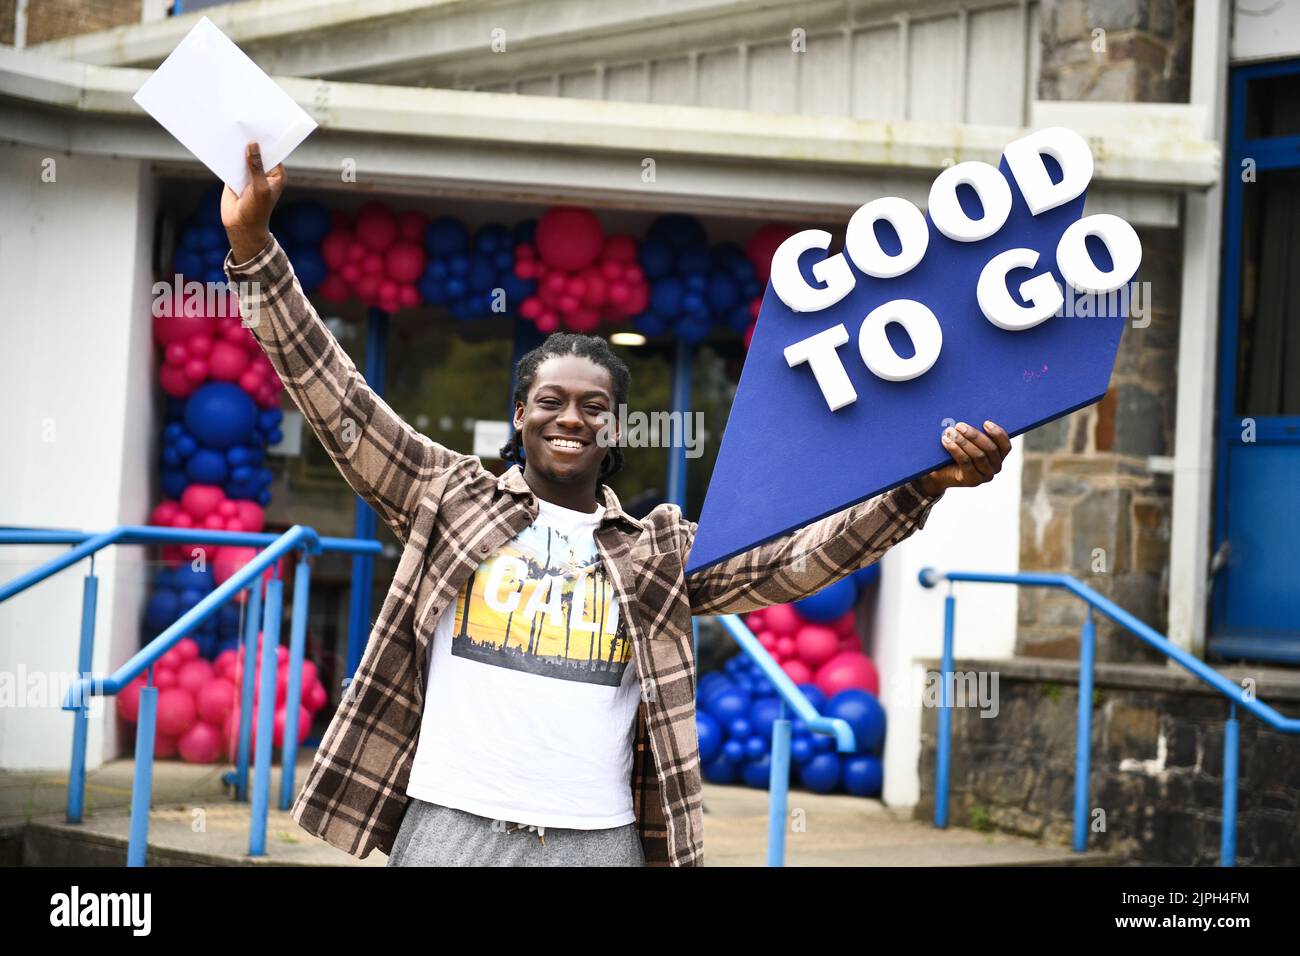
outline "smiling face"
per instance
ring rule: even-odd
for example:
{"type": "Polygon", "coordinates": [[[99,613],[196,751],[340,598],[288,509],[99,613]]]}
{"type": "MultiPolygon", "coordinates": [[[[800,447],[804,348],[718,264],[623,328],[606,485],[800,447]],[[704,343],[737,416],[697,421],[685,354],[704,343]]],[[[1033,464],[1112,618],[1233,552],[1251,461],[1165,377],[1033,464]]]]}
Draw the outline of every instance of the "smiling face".
{"type": "MultiPolygon", "coordinates": [[[[538,367],[526,403],[516,402],[514,425],[522,440],[527,470],[535,477],[559,484],[588,483],[595,489],[600,467],[609,449],[598,442],[597,437],[614,410],[614,390],[610,372],[586,357],[569,354],[549,357],[538,367]]],[[[617,441],[617,429],[611,428],[612,437],[617,441]]]]}

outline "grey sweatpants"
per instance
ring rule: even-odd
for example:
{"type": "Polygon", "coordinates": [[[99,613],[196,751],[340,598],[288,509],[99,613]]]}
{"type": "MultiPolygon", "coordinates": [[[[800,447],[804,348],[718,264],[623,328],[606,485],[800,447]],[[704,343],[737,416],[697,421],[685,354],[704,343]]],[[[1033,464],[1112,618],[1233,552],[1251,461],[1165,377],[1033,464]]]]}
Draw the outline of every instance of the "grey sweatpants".
{"type": "Polygon", "coordinates": [[[386,866],[646,866],[635,822],[612,828],[589,830],[545,827],[542,835],[535,830],[504,828],[513,826],[460,810],[411,797],[386,866]]]}

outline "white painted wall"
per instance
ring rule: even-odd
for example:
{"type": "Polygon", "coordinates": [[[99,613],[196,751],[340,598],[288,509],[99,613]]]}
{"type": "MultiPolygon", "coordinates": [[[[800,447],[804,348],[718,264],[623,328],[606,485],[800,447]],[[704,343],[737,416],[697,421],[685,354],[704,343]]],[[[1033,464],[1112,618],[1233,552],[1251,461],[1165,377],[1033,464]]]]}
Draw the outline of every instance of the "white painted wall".
{"type": "Polygon", "coordinates": [[[1300,0],[1236,0],[1232,6],[1231,59],[1236,62],[1300,56],[1300,0]]]}
{"type": "MultiPolygon", "coordinates": [[[[1021,482],[1023,439],[1018,436],[1000,474],[991,482],[975,489],[951,489],[933,508],[923,529],[889,551],[882,561],[882,575],[874,625],[874,658],[880,673],[882,702],[887,715],[883,800],[891,806],[915,806],[920,795],[919,761],[924,671],[919,659],[941,657],[943,640],[943,602],[947,585],[927,590],[918,583],[921,568],[1012,573],[1019,571],[1021,482]]],[[[954,651],[956,657],[1003,658],[1014,654],[1018,597],[1013,586],[957,585],[954,651]]]]}
{"type": "MultiPolygon", "coordinates": [[[[101,530],[125,523],[143,523],[150,505],[154,430],[149,298],[151,279],[148,258],[153,240],[154,186],[141,161],[76,155],[0,144],[0,408],[0,446],[5,452],[0,472],[0,525],[29,525],[101,530]],[[41,181],[45,160],[53,159],[54,182],[41,181]]],[[[74,716],[60,709],[58,695],[41,705],[35,689],[63,690],[77,663],[84,563],[0,605],[0,682],[0,694],[11,694],[0,707],[0,769],[68,769],[74,716]]],[[[146,572],[143,551],[128,548],[103,551],[95,567],[101,579],[93,672],[106,675],[137,649],[146,572]]],[[[94,767],[117,752],[112,706],[96,708],[88,739],[87,766],[94,767]]],[[[63,548],[4,548],[0,550],[0,579],[8,580],[61,552],[63,548]]]]}

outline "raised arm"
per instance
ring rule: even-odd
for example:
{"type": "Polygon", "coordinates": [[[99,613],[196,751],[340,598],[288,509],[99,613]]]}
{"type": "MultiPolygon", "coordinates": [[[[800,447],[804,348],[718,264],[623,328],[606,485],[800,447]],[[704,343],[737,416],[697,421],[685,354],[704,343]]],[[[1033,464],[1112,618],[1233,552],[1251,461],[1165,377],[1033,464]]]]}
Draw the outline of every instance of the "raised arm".
{"type": "Polygon", "coordinates": [[[293,400],[350,486],[381,515],[401,541],[406,542],[413,510],[431,483],[452,468],[474,460],[430,440],[403,421],[370,387],[306,298],[284,251],[269,231],[270,212],[284,187],[283,167],[264,173],[256,146],[249,146],[250,184],[238,198],[227,186],[222,199],[222,219],[232,246],[224,264],[227,277],[240,292],[242,318],[262,347],[293,400]]]}
{"type": "MultiPolygon", "coordinates": [[[[888,549],[923,526],[938,495],[925,494],[915,481],[870,499],[687,576],[686,585],[694,614],[739,613],[805,598],[849,574],[878,560],[888,549]]],[[[697,527],[696,522],[685,521],[682,554],[689,557],[697,527]]]]}
{"type": "MultiPolygon", "coordinates": [[[[951,487],[974,487],[993,479],[1012,447],[1007,432],[994,423],[986,421],[982,432],[962,421],[944,430],[940,441],[953,462],[919,478],[688,576],[685,581],[694,614],[738,613],[804,598],[880,558],[888,549],[924,526],[932,505],[951,487]]],[[[697,530],[696,522],[683,521],[681,554],[686,562],[697,530]]]]}

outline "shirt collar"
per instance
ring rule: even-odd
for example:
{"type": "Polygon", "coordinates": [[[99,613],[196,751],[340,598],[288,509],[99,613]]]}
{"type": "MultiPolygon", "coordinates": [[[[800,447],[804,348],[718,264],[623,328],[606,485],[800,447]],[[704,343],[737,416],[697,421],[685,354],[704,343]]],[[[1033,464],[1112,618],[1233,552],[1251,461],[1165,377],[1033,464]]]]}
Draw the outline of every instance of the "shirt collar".
{"type": "MultiPolygon", "coordinates": [[[[644,531],[644,526],[640,521],[623,511],[619,501],[613,490],[608,485],[600,484],[597,492],[603,492],[605,509],[600,525],[621,521],[637,531],[644,531]]],[[[497,486],[500,490],[523,495],[531,496],[532,492],[524,478],[522,469],[518,464],[514,464],[498,478],[497,486]]]]}

